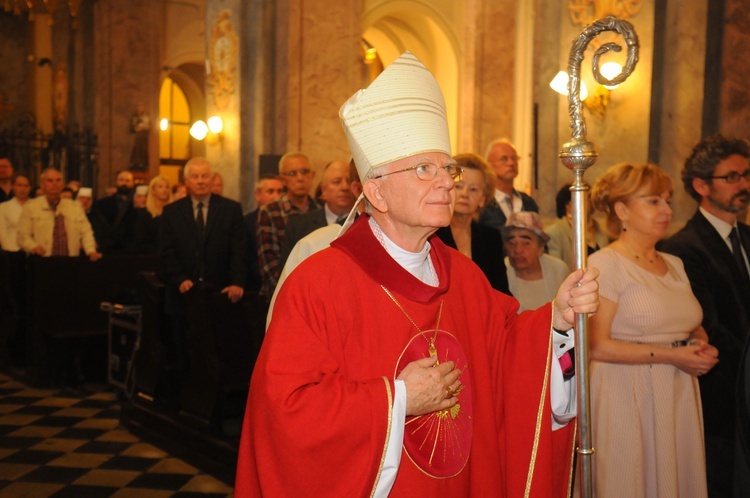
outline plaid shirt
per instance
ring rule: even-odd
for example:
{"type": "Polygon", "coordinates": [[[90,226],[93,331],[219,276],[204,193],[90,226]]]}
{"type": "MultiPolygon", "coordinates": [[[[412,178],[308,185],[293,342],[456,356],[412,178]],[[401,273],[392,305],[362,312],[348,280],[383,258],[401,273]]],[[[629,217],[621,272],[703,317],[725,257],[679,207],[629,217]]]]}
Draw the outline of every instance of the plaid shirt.
{"type": "Polygon", "coordinates": [[[320,205],[312,198],[308,196],[307,210],[302,210],[292,204],[285,193],[278,201],[272,202],[260,208],[258,215],[257,226],[258,254],[260,272],[262,280],[261,295],[268,299],[272,296],[282,269],[280,260],[282,247],[284,243],[285,229],[289,215],[302,214],[310,211],[320,209],[320,205]]]}

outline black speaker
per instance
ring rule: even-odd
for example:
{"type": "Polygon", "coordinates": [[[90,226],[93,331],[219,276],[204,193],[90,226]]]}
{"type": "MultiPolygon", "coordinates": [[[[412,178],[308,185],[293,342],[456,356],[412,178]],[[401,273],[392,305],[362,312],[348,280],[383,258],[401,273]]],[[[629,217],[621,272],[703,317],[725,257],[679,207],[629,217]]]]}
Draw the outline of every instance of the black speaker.
{"type": "Polygon", "coordinates": [[[260,178],[264,176],[278,176],[279,172],[279,162],[282,156],[277,154],[260,154],[259,157],[259,173],[258,177],[260,178]]]}

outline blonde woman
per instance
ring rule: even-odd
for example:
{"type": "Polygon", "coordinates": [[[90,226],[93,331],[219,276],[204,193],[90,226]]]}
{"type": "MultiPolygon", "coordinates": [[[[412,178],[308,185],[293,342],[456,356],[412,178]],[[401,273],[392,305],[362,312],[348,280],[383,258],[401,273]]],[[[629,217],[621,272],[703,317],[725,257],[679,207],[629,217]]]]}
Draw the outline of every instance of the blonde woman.
{"type": "Polygon", "coordinates": [[[456,200],[450,226],[437,229],[436,235],[447,245],[457,250],[473,260],[485,275],[493,288],[510,295],[506,268],[504,263],[503,242],[499,230],[484,225],[480,225],[476,221],[487,200],[493,197],[495,189],[496,177],[488,163],[480,156],[470,153],[453,156],[458,166],[463,169],[463,176],[455,182],[456,200]]]}
{"type": "Polygon", "coordinates": [[[161,176],[156,176],[149,183],[145,209],[139,209],[138,216],[135,228],[135,242],[137,252],[147,254],[156,254],[160,222],[162,211],[165,205],[172,201],[172,196],[171,189],[167,179],[161,176]]]}
{"type": "Polygon", "coordinates": [[[609,168],[597,181],[591,195],[594,207],[607,214],[607,229],[619,239],[589,257],[589,265],[600,269],[600,309],[590,320],[592,420],[593,443],[595,448],[594,477],[597,497],[622,496],[702,498],[707,496],[702,414],[697,376],[703,375],[717,363],[718,350],[708,344],[708,338],[701,324],[702,312],[679,258],[656,250],[656,243],[665,236],[673,214],[670,205],[673,186],[670,178],[658,166],[622,164],[609,168]]]}

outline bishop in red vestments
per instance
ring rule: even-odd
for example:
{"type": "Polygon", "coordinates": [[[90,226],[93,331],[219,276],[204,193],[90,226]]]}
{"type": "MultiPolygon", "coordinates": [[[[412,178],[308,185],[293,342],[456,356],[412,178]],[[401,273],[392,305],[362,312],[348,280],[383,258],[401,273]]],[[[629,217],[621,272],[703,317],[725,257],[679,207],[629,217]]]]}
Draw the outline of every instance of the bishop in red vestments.
{"type": "Polygon", "coordinates": [[[593,313],[599,304],[594,270],[574,272],[561,286],[554,305],[517,315],[518,301],[493,289],[471,259],[447,247],[432,233],[450,222],[455,194],[453,184],[462,174],[451,158],[443,98],[432,75],[408,52],[390,66],[368,89],[349,100],[340,113],[364,187],[368,211],[328,248],[310,257],[291,273],[279,293],[269,330],[253,373],[241,439],[235,493],[237,497],[496,496],[564,497],[570,493],[573,423],[554,430],[551,378],[562,372],[553,348],[553,329],[569,330],[574,312],[593,313]]]}

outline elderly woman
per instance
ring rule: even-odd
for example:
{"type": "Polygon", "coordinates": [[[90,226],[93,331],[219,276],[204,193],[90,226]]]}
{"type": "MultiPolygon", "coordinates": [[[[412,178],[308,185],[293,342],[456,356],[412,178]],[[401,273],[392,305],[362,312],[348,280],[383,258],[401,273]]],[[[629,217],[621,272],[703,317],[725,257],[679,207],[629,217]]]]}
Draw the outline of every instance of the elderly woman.
{"type": "Polygon", "coordinates": [[[568,266],[561,260],[545,253],[545,245],[549,238],[542,228],[541,218],[538,213],[527,211],[512,213],[501,231],[508,256],[504,260],[511,293],[518,299],[520,306],[518,312],[536,309],[553,300],[559,286],[570,272],[568,266]]]}
{"type": "Polygon", "coordinates": [[[620,164],[610,168],[598,179],[592,191],[593,207],[606,213],[608,230],[619,239],[591,256],[588,265],[600,269],[600,309],[590,320],[592,431],[595,446],[594,475],[597,496],[658,496],[703,497],[707,494],[701,406],[697,377],[709,371],[717,362],[718,351],[710,344],[701,323],[702,312],[679,258],[656,250],[655,245],[665,235],[671,220],[672,180],[655,165],[620,164]]]}
{"type": "Polygon", "coordinates": [[[160,222],[160,216],[165,205],[171,202],[172,197],[169,182],[167,179],[161,176],[156,176],[150,181],[144,209],[139,209],[135,229],[135,243],[137,252],[147,254],[156,254],[160,222]]]}
{"type": "Polygon", "coordinates": [[[483,272],[494,289],[510,294],[505,266],[503,262],[503,242],[499,231],[476,222],[480,211],[484,206],[487,200],[491,198],[495,189],[495,176],[487,162],[477,154],[467,153],[454,156],[457,165],[463,169],[462,179],[455,183],[456,201],[450,226],[438,229],[436,235],[447,245],[454,248],[474,261],[483,272]]]}

